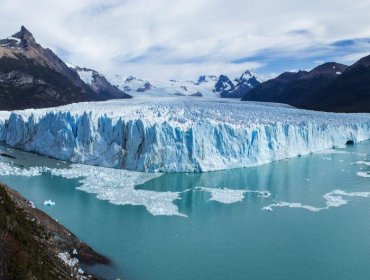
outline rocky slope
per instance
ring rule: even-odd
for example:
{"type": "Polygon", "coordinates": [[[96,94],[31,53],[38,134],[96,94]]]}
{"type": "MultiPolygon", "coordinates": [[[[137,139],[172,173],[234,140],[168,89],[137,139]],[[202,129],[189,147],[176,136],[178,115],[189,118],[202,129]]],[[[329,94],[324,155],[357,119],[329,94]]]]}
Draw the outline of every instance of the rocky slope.
{"type": "Polygon", "coordinates": [[[45,49],[37,43],[33,36],[23,25],[20,31],[7,39],[0,40],[0,101],[0,110],[9,110],[31,108],[41,108],[61,105],[83,101],[92,101],[105,100],[115,98],[126,98],[130,96],[112,86],[106,90],[98,85],[94,87],[89,86],[83,81],[75,70],[70,68],[57,56],[49,49],[45,49]]]}
{"type": "Polygon", "coordinates": [[[95,252],[85,244],[81,242],[70,232],[43,212],[34,208],[32,203],[24,199],[20,194],[4,185],[0,184],[0,279],[15,279],[19,280],[24,279],[94,279],[80,268],[80,263],[91,264],[107,264],[109,261],[95,252]]]}

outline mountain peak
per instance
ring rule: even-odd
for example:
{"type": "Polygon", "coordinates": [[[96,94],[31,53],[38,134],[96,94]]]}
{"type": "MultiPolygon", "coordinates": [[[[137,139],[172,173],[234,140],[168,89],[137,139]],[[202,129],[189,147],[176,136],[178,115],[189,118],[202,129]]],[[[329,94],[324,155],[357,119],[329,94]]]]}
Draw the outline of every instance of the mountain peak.
{"type": "Polygon", "coordinates": [[[31,32],[24,26],[22,24],[21,28],[20,33],[25,34],[31,35],[32,36],[31,32]]]}
{"type": "Polygon", "coordinates": [[[26,27],[22,25],[20,31],[16,33],[11,37],[16,38],[17,38],[21,40],[22,42],[27,43],[31,43],[35,44],[36,42],[32,34],[26,27]]]}
{"type": "Polygon", "coordinates": [[[349,66],[338,63],[332,62],[328,62],[318,66],[310,71],[305,75],[303,77],[304,79],[308,79],[316,77],[323,76],[330,78],[334,78],[339,75],[343,73],[348,67],[349,66]]]}
{"type": "Polygon", "coordinates": [[[27,28],[23,25],[21,26],[21,30],[19,31],[24,32],[29,32],[27,28]]]}
{"type": "Polygon", "coordinates": [[[250,77],[255,76],[253,75],[251,70],[248,70],[244,71],[245,72],[241,75],[244,76],[248,76],[250,77]]]}
{"type": "Polygon", "coordinates": [[[355,63],[352,67],[354,66],[358,66],[361,65],[367,67],[369,67],[370,65],[370,55],[367,56],[362,58],[355,63]]]}

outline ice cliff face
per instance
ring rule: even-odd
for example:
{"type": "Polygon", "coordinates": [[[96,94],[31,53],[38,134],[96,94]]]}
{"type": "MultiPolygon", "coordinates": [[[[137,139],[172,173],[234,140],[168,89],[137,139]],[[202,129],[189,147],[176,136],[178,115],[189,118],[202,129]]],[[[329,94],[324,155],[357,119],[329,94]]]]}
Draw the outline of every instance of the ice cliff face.
{"type": "Polygon", "coordinates": [[[208,171],[251,166],[345,145],[350,140],[357,142],[370,139],[370,114],[336,114],[299,110],[280,105],[248,103],[233,101],[199,100],[195,102],[190,99],[160,98],[155,100],[146,98],[137,98],[132,100],[118,100],[103,102],[73,104],[52,109],[17,111],[12,113],[0,112],[0,140],[14,147],[73,162],[148,172],[187,172],[208,171]]]}

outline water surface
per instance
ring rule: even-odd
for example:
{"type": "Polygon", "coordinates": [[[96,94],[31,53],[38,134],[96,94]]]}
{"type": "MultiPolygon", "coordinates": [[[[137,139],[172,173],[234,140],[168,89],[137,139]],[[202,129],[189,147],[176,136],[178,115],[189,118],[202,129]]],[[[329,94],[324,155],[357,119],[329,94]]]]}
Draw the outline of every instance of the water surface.
{"type": "MultiPolygon", "coordinates": [[[[114,205],[106,201],[97,199],[94,194],[75,189],[81,186],[80,178],[68,179],[45,172],[38,176],[0,176],[0,180],[18,191],[38,207],[56,219],[96,250],[112,260],[115,268],[94,268],[107,279],[149,280],[232,279],[238,280],[251,279],[370,279],[370,197],[342,197],[348,204],[315,212],[297,208],[273,208],[272,212],[262,210],[266,206],[279,202],[295,202],[316,207],[326,207],[323,195],[334,190],[342,190],[348,193],[361,192],[370,192],[370,178],[358,176],[358,172],[367,172],[370,168],[364,164],[353,164],[358,161],[370,161],[370,142],[365,142],[333,153],[311,155],[250,168],[198,174],[166,174],[140,185],[136,189],[164,192],[179,192],[180,199],[175,201],[179,212],[185,216],[152,216],[144,206],[114,205]],[[211,193],[201,188],[225,188],[234,190],[267,191],[272,195],[264,198],[257,192],[245,192],[241,201],[227,204],[211,200],[211,193]],[[54,207],[43,206],[42,202],[49,199],[57,202],[54,207]]],[[[22,166],[46,166],[50,168],[69,168],[66,163],[0,146],[0,151],[15,155],[17,160],[0,157],[0,161],[7,162],[11,161],[22,166]]]]}

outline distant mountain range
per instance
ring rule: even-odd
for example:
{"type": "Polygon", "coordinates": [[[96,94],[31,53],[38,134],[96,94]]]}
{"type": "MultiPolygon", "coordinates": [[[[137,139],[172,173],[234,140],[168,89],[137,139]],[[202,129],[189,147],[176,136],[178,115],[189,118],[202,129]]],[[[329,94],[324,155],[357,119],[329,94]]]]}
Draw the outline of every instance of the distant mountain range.
{"type": "Polygon", "coordinates": [[[61,105],[83,101],[92,101],[105,100],[115,98],[129,98],[130,96],[110,84],[104,77],[100,76],[97,72],[93,71],[91,83],[86,83],[78,74],[77,70],[69,67],[57,56],[49,49],[45,49],[36,42],[33,36],[23,25],[20,31],[7,39],[0,40],[0,110],[9,110],[31,108],[41,108],[61,105]]]}
{"type": "Polygon", "coordinates": [[[294,73],[290,72],[286,72],[273,79],[267,81],[257,86],[253,89],[245,93],[242,100],[247,101],[257,101],[285,103],[300,108],[323,111],[342,112],[370,112],[370,55],[349,66],[332,62],[321,65],[310,71],[301,71],[294,73]]]}
{"type": "Polygon", "coordinates": [[[239,77],[231,79],[225,75],[221,75],[218,77],[215,75],[202,75],[195,81],[180,81],[176,80],[160,81],[151,81],[131,76],[127,77],[119,75],[115,75],[108,77],[108,80],[122,90],[133,96],[153,95],[154,96],[166,96],[170,95],[177,96],[186,96],[210,98],[217,98],[221,97],[226,98],[240,98],[247,92],[256,86],[260,84],[260,82],[253,72],[249,70],[247,70],[239,77]]]}

